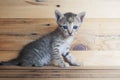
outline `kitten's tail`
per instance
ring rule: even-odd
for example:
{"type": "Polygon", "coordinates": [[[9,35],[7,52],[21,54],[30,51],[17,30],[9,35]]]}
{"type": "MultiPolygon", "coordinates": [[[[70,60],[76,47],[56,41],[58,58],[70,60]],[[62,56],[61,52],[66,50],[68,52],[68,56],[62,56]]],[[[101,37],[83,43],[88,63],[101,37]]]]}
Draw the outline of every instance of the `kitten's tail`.
{"type": "Polygon", "coordinates": [[[19,63],[17,59],[15,59],[8,61],[4,62],[0,62],[0,66],[9,66],[12,65],[10,66],[14,65],[18,65],[19,63]]]}

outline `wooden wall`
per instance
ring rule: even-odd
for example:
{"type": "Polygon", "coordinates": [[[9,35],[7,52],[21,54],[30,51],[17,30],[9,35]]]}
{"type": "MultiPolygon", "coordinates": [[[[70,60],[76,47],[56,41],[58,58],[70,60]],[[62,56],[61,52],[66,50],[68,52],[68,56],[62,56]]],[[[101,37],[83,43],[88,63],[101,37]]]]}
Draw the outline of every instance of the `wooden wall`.
{"type": "Polygon", "coordinates": [[[119,52],[120,48],[120,18],[120,11],[119,9],[120,5],[120,1],[118,0],[45,0],[45,2],[36,2],[33,0],[0,0],[0,61],[3,61],[8,60],[14,58],[18,55],[19,50],[26,44],[52,31],[56,28],[57,25],[55,19],[54,13],[55,9],[57,9],[64,13],[67,12],[71,12],[78,13],[82,11],[86,11],[86,15],[83,23],[74,41],[71,49],[73,53],[73,55],[77,57],[79,61],[83,63],[83,65],[107,65],[105,66],[112,65],[116,66],[120,65],[120,56],[119,52]],[[107,60],[103,62],[103,60],[107,60]],[[80,51],[83,50],[85,51],[80,51]],[[111,63],[108,62],[110,61],[111,63]]]}
{"type": "MultiPolygon", "coordinates": [[[[38,23],[34,24],[37,26],[42,23],[37,20],[43,18],[49,19],[54,18],[55,18],[54,13],[55,9],[57,9],[64,13],[69,11],[71,12],[78,13],[82,11],[86,11],[87,14],[86,14],[84,22],[81,28],[78,33],[76,41],[74,41],[74,46],[71,47],[75,50],[85,49],[90,50],[119,50],[120,48],[120,46],[117,44],[120,44],[120,34],[119,30],[120,30],[119,26],[120,21],[119,17],[120,17],[119,13],[120,13],[119,7],[120,1],[118,0],[111,0],[107,1],[103,0],[90,0],[92,1],[86,0],[74,0],[76,1],[70,0],[45,0],[45,2],[36,2],[33,0],[17,0],[19,1],[13,0],[5,0],[0,2],[0,18],[12,18],[11,20],[14,18],[28,18],[34,20],[38,21],[38,23]],[[36,20],[37,17],[38,19],[36,20]],[[79,48],[77,47],[80,46],[79,48]]],[[[54,28],[56,25],[55,20],[51,21],[53,20],[44,20],[44,22],[46,21],[47,24],[52,24],[54,28]],[[50,21],[52,22],[49,22],[50,21]]],[[[8,24],[7,27],[11,26],[7,23],[9,22],[10,24],[9,19],[5,24],[8,24]]],[[[29,24],[30,22],[26,25],[33,27],[34,25],[29,24]]],[[[22,28],[23,26],[18,28],[23,32],[22,28]],[[21,27],[22,29],[20,29],[21,27]]],[[[13,28],[8,29],[10,30],[8,31],[6,31],[7,33],[13,30],[11,30],[9,29],[13,29],[13,28]]],[[[24,20],[22,24],[22,21],[23,19],[21,20],[21,24],[24,25],[24,20]]],[[[37,29],[37,32],[39,32],[40,29],[37,29]]],[[[14,26],[21,26],[20,24],[14,26]]],[[[31,29],[29,32],[33,33],[31,29]]],[[[13,25],[15,24],[13,22],[11,25],[13,25]]],[[[3,27],[7,26],[5,25],[5,26],[1,25],[3,27]]],[[[14,27],[14,29],[17,33],[17,29],[16,31],[14,27]]],[[[26,32],[25,29],[24,30],[24,32],[26,32]]],[[[34,31],[35,32],[36,32],[35,28],[34,31]]],[[[2,31],[0,32],[3,33],[2,31]]],[[[17,19],[13,19],[15,20],[17,19]]],[[[42,27],[44,27],[43,25],[42,27]]],[[[15,27],[17,28],[19,27],[15,27]]],[[[4,29],[0,29],[2,30],[4,29]]],[[[43,30],[42,32],[44,32],[43,30]]],[[[17,24],[17,21],[16,23],[17,24]]],[[[27,30],[27,27],[26,28],[27,30]]],[[[5,30],[4,32],[5,33],[5,30]]]]}
{"type": "Polygon", "coordinates": [[[78,13],[82,11],[86,11],[87,13],[86,19],[87,18],[120,18],[120,11],[119,9],[120,5],[120,1],[118,0],[43,0],[47,2],[35,3],[34,0],[0,0],[0,17],[3,18],[54,18],[54,10],[57,9],[58,9],[63,12],[69,12],[67,11],[78,13]],[[58,7],[56,6],[59,5],[58,7]]]}
{"type": "MultiPolygon", "coordinates": [[[[1,47],[0,45],[0,50],[19,50],[26,44],[48,33],[52,31],[56,28],[57,25],[55,19],[48,18],[44,19],[29,18],[1,18],[0,21],[0,41],[1,47]]],[[[120,31],[120,26],[119,28],[120,19],[102,19],[96,18],[92,19],[90,18],[86,18],[83,23],[77,34],[72,46],[72,50],[119,50],[120,48],[120,31]]]]}

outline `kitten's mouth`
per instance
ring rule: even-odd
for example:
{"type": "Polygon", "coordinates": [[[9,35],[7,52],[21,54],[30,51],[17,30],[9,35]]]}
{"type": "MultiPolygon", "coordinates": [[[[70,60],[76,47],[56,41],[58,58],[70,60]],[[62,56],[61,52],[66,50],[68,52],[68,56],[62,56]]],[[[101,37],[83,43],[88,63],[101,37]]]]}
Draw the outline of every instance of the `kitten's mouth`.
{"type": "Polygon", "coordinates": [[[69,36],[72,36],[72,34],[69,34],[69,36]]]}
{"type": "Polygon", "coordinates": [[[72,33],[68,33],[70,37],[71,35],[72,37],[72,33]]]}
{"type": "Polygon", "coordinates": [[[72,34],[68,34],[67,36],[66,34],[66,37],[73,36],[72,34]]]}
{"type": "Polygon", "coordinates": [[[64,37],[69,37],[73,35],[65,34],[64,37]]]}

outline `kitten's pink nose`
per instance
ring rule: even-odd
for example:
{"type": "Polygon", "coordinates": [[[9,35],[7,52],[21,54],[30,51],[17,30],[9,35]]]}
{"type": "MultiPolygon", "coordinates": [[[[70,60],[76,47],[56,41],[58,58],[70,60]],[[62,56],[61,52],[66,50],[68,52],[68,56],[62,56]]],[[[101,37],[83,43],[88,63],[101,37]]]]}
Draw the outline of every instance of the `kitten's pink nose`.
{"type": "Polygon", "coordinates": [[[68,33],[71,37],[72,34],[73,33],[68,31],[68,33]]]}

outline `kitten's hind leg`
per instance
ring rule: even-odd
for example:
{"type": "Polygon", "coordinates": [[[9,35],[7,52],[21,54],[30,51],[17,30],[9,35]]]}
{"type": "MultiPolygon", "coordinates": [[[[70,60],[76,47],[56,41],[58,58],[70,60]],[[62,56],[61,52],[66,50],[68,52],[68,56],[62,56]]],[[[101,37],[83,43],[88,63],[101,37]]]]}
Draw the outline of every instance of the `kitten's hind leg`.
{"type": "Polygon", "coordinates": [[[32,66],[35,67],[41,67],[45,65],[41,63],[36,61],[32,66]]]}
{"type": "Polygon", "coordinates": [[[20,62],[19,65],[20,66],[32,66],[32,64],[25,63],[23,62],[24,63],[20,62]]]}
{"type": "Polygon", "coordinates": [[[29,62],[28,60],[24,59],[25,60],[20,60],[18,66],[30,66],[30,68],[33,64],[33,62],[29,62]]]}
{"type": "Polygon", "coordinates": [[[25,66],[38,67],[42,67],[44,65],[37,63],[27,63],[23,62],[22,64],[22,62],[17,65],[21,66],[25,66]]]}
{"type": "Polygon", "coordinates": [[[80,66],[80,63],[76,62],[74,58],[71,54],[70,52],[67,52],[64,54],[63,55],[70,64],[70,65],[75,66],[80,66]]]}
{"type": "Polygon", "coordinates": [[[31,66],[36,67],[41,67],[45,65],[38,64],[34,64],[31,66]]]}

